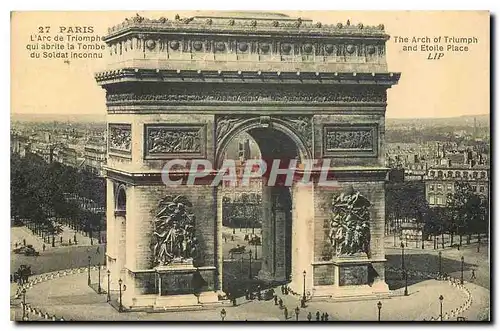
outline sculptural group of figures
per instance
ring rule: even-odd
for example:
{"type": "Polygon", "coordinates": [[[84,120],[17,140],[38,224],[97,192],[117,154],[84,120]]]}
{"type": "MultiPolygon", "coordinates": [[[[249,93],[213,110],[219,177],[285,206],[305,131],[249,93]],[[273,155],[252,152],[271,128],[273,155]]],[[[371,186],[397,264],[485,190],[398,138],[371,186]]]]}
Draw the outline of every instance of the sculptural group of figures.
{"type": "Polygon", "coordinates": [[[372,147],[373,141],[373,135],[371,131],[335,131],[333,132],[328,132],[326,139],[327,146],[327,150],[340,149],[367,149],[372,147]]]}
{"type": "Polygon", "coordinates": [[[195,236],[195,215],[188,213],[192,205],[185,196],[167,196],[160,201],[154,220],[153,245],[154,264],[162,266],[167,265],[173,262],[184,262],[191,259],[196,256],[197,239],[195,236]]]}
{"type": "Polygon", "coordinates": [[[194,131],[178,131],[162,129],[152,129],[149,131],[148,142],[148,153],[172,153],[176,152],[180,153],[187,152],[196,152],[200,150],[200,142],[199,133],[194,131]]]}
{"type": "Polygon", "coordinates": [[[369,251],[370,227],[369,229],[370,213],[369,208],[371,204],[368,200],[359,193],[351,189],[347,192],[345,192],[333,198],[332,205],[332,210],[330,224],[330,232],[329,236],[335,252],[337,256],[350,255],[358,253],[368,253],[369,251]]]}
{"type": "Polygon", "coordinates": [[[111,127],[110,130],[110,147],[114,149],[126,151],[129,151],[131,146],[131,132],[129,128],[111,127]]]}

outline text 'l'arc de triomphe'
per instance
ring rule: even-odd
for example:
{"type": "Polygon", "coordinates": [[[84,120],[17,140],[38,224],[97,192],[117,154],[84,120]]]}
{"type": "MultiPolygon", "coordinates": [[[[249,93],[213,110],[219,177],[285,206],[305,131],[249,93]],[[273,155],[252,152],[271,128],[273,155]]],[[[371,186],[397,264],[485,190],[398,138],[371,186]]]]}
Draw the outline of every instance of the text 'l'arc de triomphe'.
{"type": "MultiPolygon", "coordinates": [[[[200,181],[194,186],[183,185],[168,187],[162,182],[161,171],[166,162],[173,159],[204,159],[210,161],[216,169],[222,165],[225,149],[234,137],[243,132],[250,134],[259,146],[263,159],[330,159],[331,170],[339,185],[334,188],[317,185],[317,170],[312,171],[313,185],[293,185],[289,187],[262,186],[262,268],[257,276],[264,280],[286,282],[298,294],[305,289],[313,297],[343,297],[383,295],[389,292],[385,279],[384,231],[386,170],[383,158],[387,89],[398,82],[400,74],[387,72],[386,43],[389,37],[382,26],[366,26],[350,23],[327,25],[280,14],[227,12],[216,15],[151,19],[135,16],[110,29],[105,39],[109,52],[109,67],[94,77],[106,91],[108,132],[107,185],[107,262],[114,288],[120,278],[127,287],[122,299],[125,307],[156,307],[196,305],[213,303],[223,296],[222,215],[222,197],[219,188],[200,181]]],[[[182,178],[189,168],[178,168],[176,175],[182,178]]]]}

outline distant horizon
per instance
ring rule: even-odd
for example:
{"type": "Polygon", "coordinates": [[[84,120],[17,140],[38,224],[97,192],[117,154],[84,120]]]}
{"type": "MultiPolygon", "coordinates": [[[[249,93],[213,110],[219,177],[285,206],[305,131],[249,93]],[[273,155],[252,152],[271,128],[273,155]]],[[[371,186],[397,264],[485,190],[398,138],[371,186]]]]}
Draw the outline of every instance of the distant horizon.
{"type": "MultiPolygon", "coordinates": [[[[76,116],[92,116],[105,117],[106,113],[102,114],[90,113],[66,113],[62,114],[52,113],[37,113],[11,112],[11,116],[34,116],[53,117],[76,116]]],[[[440,117],[436,116],[432,117],[390,117],[386,116],[386,119],[402,120],[421,119],[444,119],[449,118],[472,117],[480,117],[489,116],[492,114],[462,114],[464,115],[444,116],[440,117]]]]}

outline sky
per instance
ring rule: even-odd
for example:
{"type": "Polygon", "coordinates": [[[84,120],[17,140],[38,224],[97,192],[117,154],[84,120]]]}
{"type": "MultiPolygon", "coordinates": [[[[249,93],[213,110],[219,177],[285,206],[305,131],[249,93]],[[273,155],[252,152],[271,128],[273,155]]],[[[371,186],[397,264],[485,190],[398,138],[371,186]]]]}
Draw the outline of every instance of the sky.
{"type": "MultiPolygon", "coordinates": [[[[371,12],[355,11],[282,11],[292,17],[301,17],[328,24],[345,23],[349,19],[352,24],[377,25],[383,22],[386,32],[392,37],[387,42],[387,59],[389,71],[402,73],[399,83],[388,90],[388,103],[386,117],[391,118],[444,117],[490,114],[490,77],[489,12],[375,11],[371,12]],[[476,37],[479,42],[469,45],[469,52],[447,52],[441,60],[427,60],[428,52],[403,52],[402,45],[394,42],[394,36],[412,37],[439,36],[476,37]]],[[[136,12],[16,12],[11,15],[11,113],[64,114],[105,114],[105,93],[94,80],[94,73],[105,69],[107,60],[71,60],[70,65],[59,59],[31,59],[26,46],[30,44],[30,36],[37,33],[38,27],[47,25],[56,30],[59,26],[93,26],[96,33],[102,36],[107,35],[107,28],[120,23],[127,17],[135,16],[136,12]]],[[[202,14],[195,12],[137,12],[142,16],[150,18],[166,17],[172,19],[178,13],[182,17],[202,14]]]]}

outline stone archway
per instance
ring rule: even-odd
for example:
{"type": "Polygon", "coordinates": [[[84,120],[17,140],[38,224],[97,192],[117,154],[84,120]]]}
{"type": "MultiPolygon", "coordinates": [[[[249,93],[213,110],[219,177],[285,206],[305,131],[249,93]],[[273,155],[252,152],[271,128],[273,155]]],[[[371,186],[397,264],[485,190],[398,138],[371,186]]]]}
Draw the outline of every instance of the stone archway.
{"type": "MultiPolygon", "coordinates": [[[[282,175],[274,185],[268,185],[269,171],[274,160],[280,160],[280,169],[287,169],[290,160],[297,160],[297,166],[304,160],[311,158],[311,151],[306,145],[310,138],[306,134],[311,134],[311,130],[307,128],[295,131],[292,125],[299,121],[304,126],[311,126],[311,118],[307,117],[294,118],[286,120],[272,116],[248,118],[222,116],[217,119],[216,136],[223,138],[219,141],[216,160],[218,167],[222,166],[224,152],[230,142],[244,131],[251,136],[259,147],[262,159],[267,165],[267,171],[262,177],[262,263],[258,278],[267,282],[276,283],[292,282],[297,290],[303,286],[303,271],[309,269],[301,256],[313,255],[308,251],[309,246],[299,239],[300,235],[307,235],[307,231],[311,228],[312,219],[312,210],[298,207],[298,198],[303,202],[309,200],[312,204],[313,186],[301,186],[296,183],[296,179],[289,183],[285,183],[282,175]],[[233,124],[225,135],[219,133],[221,121],[227,121],[233,124]],[[297,212],[300,208],[303,212],[297,212]]],[[[222,218],[222,207],[218,206],[218,219],[222,218]]],[[[300,175],[301,170],[297,170],[293,176],[300,175]]],[[[219,186],[218,195],[222,194],[219,186]]],[[[217,201],[222,202],[220,196],[217,201]]],[[[223,124],[222,128],[228,129],[223,124]]]]}
{"type": "MultiPolygon", "coordinates": [[[[330,238],[332,190],[319,186],[316,180],[309,186],[292,186],[289,192],[267,192],[278,200],[291,202],[291,224],[291,264],[277,254],[266,254],[270,258],[276,256],[268,269],[272,277],[286,277],[291,270],[291,287],[300,294],[305,290],[316,296],[370,295],[388,292],[384,281],[385,259],[383,240],[385,216],[384,183],[387,172],[383,155],[387,90],[399,81],[400,74],[388,72],[385,49],[388,38],[383,25],[371,26],[354,24],[322,25],[309,20],[270,14],[268,18],[226,15],[152,20],[138,15],[111,29],[104,39],[109,49],[109,67],[96,75],[96,80],[106,91],[108,130],[108,152],[106,172],[108,183],[108,233],[116,232],[111,221],[115,216],[113,183],[126,184],[126,257],[118,256],[118,244],[110,239],[108,261],[121,260],[127,285],[126,305],[137,307],[151,306],[188,305],[215,301],[222,288],[222,242],[220,209],[222,197],[207,179],[193,186],[165,186],[162,177],[164,164],[173,159],[186,160],[185,166],[176,167],[172,175],[184,182],[191,172],[188,164],[201,159],[215,166],[209,177],[220,167],[225,147],[235,133],[249,131],[259,142],[266,158],[332,159],[329,170],[333,171],[341,189],[349,189],[369,200],[369,246],[364,258],[351,254],[348,259],[333,252],[330,238]],[[156,266],[151,247],[156,209],[163,207],[162,200],[183,195],[192,207],[197,249],[191,254],[182,251],[182,256],[192,258],[192,264],[174,263],[156,266]],[[196,274],[202,285],[199,297],[194,299],[191,278],[196,274]],[[364,274],[370,267],[377,276],[377,284],[368,283],[364,274]],[[279,145],[268,141],[281,141],[279,145]]],[[[290,208],[275,201],[264,207],[268,216],[290,208]]],[[[181,256],[173,256],[177,260],[183,262],[181,256]]]]}

